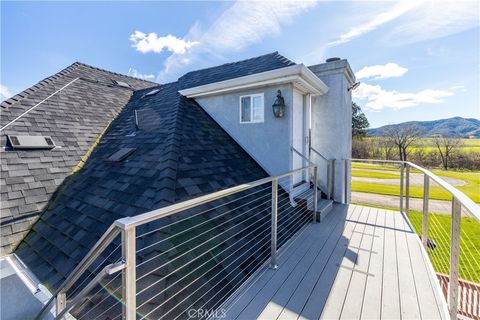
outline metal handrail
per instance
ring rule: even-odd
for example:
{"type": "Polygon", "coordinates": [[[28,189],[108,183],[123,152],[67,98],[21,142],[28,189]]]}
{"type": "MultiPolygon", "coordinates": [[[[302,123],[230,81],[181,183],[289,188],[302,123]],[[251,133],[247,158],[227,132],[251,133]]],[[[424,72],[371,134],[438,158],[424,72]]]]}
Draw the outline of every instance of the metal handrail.
{"type": "Polygon", "coordinates": [[[73,307],[85,299],[86,295],[104,278],[109,275],[114,274],[124,269],[125,269],[126,265],[124,261],[121,261],[116,263],[105,266],[78,294],[73,298],[71,302],[69,302],[65,308],[55,317],[55,320],[59,320],[63,318],[73,307]]]}
{"type": "Polygon", "coordinates": [[[328,199],[332,199],[334,198],[333,193],[334,195],[335,177],[335,160],[334,158],[330,159],[328,159],[324,156],[318,151],[314,148],[310,146],[310,151],[311,151],[322,158],[323,160],[327,162],[327,187],[326,185],[327,191],[326,189],[327,197],[328,199]]]}
{"type": "Polygon", "coordinates": [[[43,307],[35,319],[42,319],[45,314],[51,307],[51,305],[55,299],[57,299],[57,305],[61,305],[60,308],[65,307],[66,302],[65,299],[65,294],[71,287],[80,277],[102,252],[111,244],[115,237],[119,235],[121,230],[116,226],[112,224],[97,242],[90,250],[81,262],[77,266],[58,289],[55,292],[45,305],[43,307]],[[64,300],[62,301],[58,301],[59,300],[64,300]]]}
{"type": "MultiPolygon", "coordinates": [[[[123,313],[126,319],[134,319],[136,312],[135,303],[130,302],[135,299],[136,291],[135,285],[136,277],[135,271],[136,267],[135,231],[136,227],[213,201],[268,183],[272,183],[272,190],[278,190],[278,180],[309,169],[313,169],[315,179],[314,188],[317,189],[317,167],[311,163],[310,165],[275,176],[261,179],[195,198],[132,217],[127,217],[116,220],[101,237],[43,307],[35,319],[42,319],[52,307],[52,303],[56,300],[56,319],[60,319],[64,316],[104,277],[108,274],[122,270],[122,282],[123,296],[125,300],[123,313]],[[124,261],[120,264],[108,265],[92,280],[67,305],[66,293],[87,269],[113,241],[120,233],[122,237],[122,257],[124,261]]],[[[272,192],[272,232],[272,250],[271,265],[276,266],[276,254],[273,249],[276,245],[276,216],[278,196],[272,192]]],[[[313,192],[314,204],[314,214],[317,210],[317,192],[313,192]]]]}
{"type": "Polygon", "coordinates": [[[358,162],[366,162],[389,163],[404,165],[407,165],[420,171],[426,175],[447,191],[456,199],[460,202],[462,206],[478,220],[480,221],[480,206],[462,192],[435,174],[428,170],[409,161],[389,160],[365,159],[348,159],[349,161],[358,162]]]}
{"type": "MultiPolygon", "coordinates": [[[[428,241],[427,237],[428,229],[430,179],[434,181],[441,187],[452,195],[451,228],[450,239],[450,269],[448,293],[447,297],[448,303],[448,309],[451,319],[457,319],[459,294],[458,289],[460,283],[459,274],[460,240],[461,215],[462,207],[466,209],[477,221],[480,221],[480,206],[462,192],[444,180],[428,170],[411,162],[394,160],[354,159],[345,159],[346,164],[345,169],[347,170],[350,162],[388,163],[400,165],[400,212],[404,214],[404,178],[406,179],[405,194],[406,192],[405,210],[407,214],[409,212],[410,184],[410,167],[418,170],[424,174],[424,185],[421,239],[423,245],[426,249],[428,241]]],[[[348,191],[346,187],[346,196],[348,191]]]]}
{"type": "Polygon", "coordinates": [[[299,151],[296,148],[292,147],[291,146],[291,150],[297,154],[305,160],[311,165],[314,165],[314,163],[299,151]]]}
{"type": "Polygon", "coordinates": [[[223,190],[219,191],[175,204],[132,217],[126,217],[115,221],[116,225],[123,229],[127,227],[135,227],[158,219],[167,217],[182,211],[190,209],[215,200],[250,189],[294,174],[308,169],[315,168],[315,165],[310,165],[305,167],[293,170],[283,174],[272,177],[263,178],[249,183],[243,184],[223,190]]]}

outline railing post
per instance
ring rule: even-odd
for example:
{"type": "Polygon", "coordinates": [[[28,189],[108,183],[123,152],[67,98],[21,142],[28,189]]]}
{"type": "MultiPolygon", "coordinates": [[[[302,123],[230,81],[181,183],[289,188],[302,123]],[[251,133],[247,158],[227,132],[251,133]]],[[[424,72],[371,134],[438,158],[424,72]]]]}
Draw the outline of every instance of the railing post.
{"type": "Polygon", "coordinates": [[[422,242],[425,248],[427,248],[428,226],[429,204],[429,176],[426,174],[424,174],[424,187],[423,202],[423,206],[422,227],[422,242]]]}
{"type": "Polygon", "coordinates": [[[348,204],[350,202],[348,188],[350,176],[349,178],[349,175],[350,159],[345,159],[344,162],[344,185],[344,204],[348,204]]]}
{"type": "Polygon", "coordinates": [[[122,256],[125,261],[126,267],[122,271],[122,295],[124,303],[123,306],[123,320],[136,320],[136,228],[127,226],[123,229],[121,234],[122,240],[122,256]]]}
{"type": "Polygon", "coordinates": [[[331,160],[332,166],[331,164],[332,169],[331,174],[331,200],[334,200],[335,196],[335,161],[337,160],[333,159],[331,160]]]}
{"type": "Polygon", "coordinates": [[[59,292],[56,297],[56,316],[60,315],[60,314],[66,307],[66,293],[62,291],[63,292],[59,292]]]}
{"type": "Polygon", "coordinates": [[[272,182],[272,201],[271,224],[271,256],[270,269],[278,269],[277,260],[277,232],[278,210],[278,179],[274,179],[272,182]]]}
{"type": "Polygon", "coordinates": [[[406,180],[405,185],[406,183],[405,190],[405,207],[406,213],[408,216],[410,205],[410,167],[407,162],[406,167],[406,180]]]}
{"type": "Polygon", "coordinates": [[[452,219],[451,232],[450,255],[450,266],[449,289],[448,295],[450,316],[451,319],[457,319],[458,307],[458,297],[459,275],[459,266],[460,234],[461,212],[461,203],[453,196],[452,203],[452,219]]]}
{"type": "MultiPolygon", "coordinates": [[[[317,217],[316,219],[317,214],[318,204],[318,168],[316,165],[313,169],[314,173],[314,182],[313,203],[314,210],[313,217],[313,223],[316,223],[317,217]]],[[[319,214],[319,219],[320,221],[321,217],[319,214]]]]}
{"type": "Polygon", "coordinates": [[[404,164],[402,161],[400,169],[400,212],[405,212],[403,211],[404,205],[404,164]]]}

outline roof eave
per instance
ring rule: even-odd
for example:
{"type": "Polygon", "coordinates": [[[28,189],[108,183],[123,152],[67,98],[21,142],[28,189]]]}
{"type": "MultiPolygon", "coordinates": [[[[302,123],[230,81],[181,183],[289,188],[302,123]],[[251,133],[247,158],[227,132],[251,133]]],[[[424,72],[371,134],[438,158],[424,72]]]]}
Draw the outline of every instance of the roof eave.
{"type": "Polygon", "coordinates": [[[196,98],[227,93],[231,92],[256,88],[264,86],[289,83],[293,83],[296,88],[307,94],[316,95],[321,95],[328,92],[328,87],[312,72],[302,64],[298,64],[291,66],[254,74],[200,86],[179,90],[179,93],[189,98],[196,98]]]}

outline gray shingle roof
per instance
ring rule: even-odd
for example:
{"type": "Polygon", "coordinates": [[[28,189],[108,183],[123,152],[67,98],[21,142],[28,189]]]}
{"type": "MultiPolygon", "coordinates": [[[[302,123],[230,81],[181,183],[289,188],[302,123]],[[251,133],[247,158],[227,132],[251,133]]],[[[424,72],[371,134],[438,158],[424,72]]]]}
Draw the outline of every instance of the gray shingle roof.
{"type": "MultiPolygon", "coordinates": [[[[96,85],[92,91],[89,82],[72,93],[79,99],[88,99],[91,108],[106,105],[113,107],[96,130],[100,131],[107,126],[109,118],[116,117],[81,169],[73,175],[57,191],[48,207],[15,251],[42,282],[50,288],[58,287],[113,221],[124,216],[132,216],[201,195],[265,177],[266,173],[258,165],[194,100],[183,97],[178,93],[179,89],[211,81],[241,76],[287,66],[293,63],[274,52],[265,56],[187,74],[177,82],[157,86],[160,92],[150,96],[144,95],[153,89],[129,90],[96,85]],[[108,161],[109,156],[123,148],[136,148],[123,162],[108,161]],[[139,118],[139,130],[136,132],[134,119],[135,109],[139,118]]],[[[269,218],[269,201],[257,202],[268,198],[270,192],[267,188],[254,196],[224,207],[229,213],[215,223],[228,222],[222,230],[228,226],[247,229],[264,222],[269,218]],[[255,207],[250,213],[245,213],[245,208],[255,207]],[[246,206],[242,210],[234,209],[241,204],[246,206]],[[248,220],[236,220],[238,215],[248,220]]],[[[251,262],[261,263],[268,256],[268,249],[248,260],[235,265],[236,274],[246,276],[252,272],[251,262]]],[[[172,227],[139,240],[139,247],[157,241],[166,235],[175,235],[180,229],[172,227]]],[[[144,261],[164,250],[154,247],[138,257],[139,261],[144,261]]],[[[294,229],[280,222],[279,227],[283,236],[279,243],[283,243],[294,229]]],[[[231,232],[225,236],[232,236],[245,242],[258,233],[245,237],[245,233],[235,234],[231,232]]],[[[158,298],[143,307],[145,313],[159,304],[158,298]]],[[[165,245],[170,247],[186,239],[184,235],[177,239],[173,238],[165,245]]],[[[190,283],[172,287],[172,293],[199,283],[190,283]]],[[[84,118],[77,115],[77,120],[87,127],[94,119],[84,118]]],[[[71,103],[59,100],[56,105],[70,111],[71,103]]],[[[204,217],[194,218],[202,221],[221,212],[217,208],[204,217]]],[[[242,248],[245,254],[260,249],[255,245],[242,248]]],[[[159,226],[154,223],[138,230],[138,234],[159,226]]],[[[229,248],[223,255],[233,257],[237,248],[229,248]]],[[[188,211],[170,218],[174,220],[190,216],[188,211]]],[[[201,282],[206,284],[213,279],[210,274],[201,278],[201,282]]],[[[152,275],[155,278],[170,271],[166,268],[152,275]]],[[[138,285],[143,286],[152,282],[151,275],[138,285]]],[[[267,222],[259,232],[268,233],[269,227],[267,222]]],[[[59,121],[72,111],[57,114],[59,121]]],[[[293,210],[284,215],[284,219],[297,213],[293,210]]],[[[206,207],[213,207],[227,200],[223,199],[206,207]]],[[[186,256],[187,260],[179,260],[180,265],[188,262],[191,256],[186,256]]],[[[37,156],[30,163],[37,163],[42,159],[37,156]]],[[[48,127],[53,119],[48,118],[44,127],[48,127]]],[[[114,254],[105,263],[112,262],[116,259],[114,254]]],[[[63,176],[70,174],[70,169],[62,171],[63,176]]],[[[69,135],[77,137],[81,129],[69,135]]],[[[98,134],[90,133],[89,137],[96,138],[98,134]]],[[[283,194],[283,201],[288,204],[288,199],[283,194]]],[[[42,152],[43,157],[55,158],[42,152]]],[[[62,136],[54,136],[60,143],[62,136]]],[[[90,139],[84,146],[92,146],[90,139]]],[[[217,274],[224,277],[226,270],[217,274]]],[[[231,284],[240,283],[240,277],[231,284]]],[[[32,175],[25,172],[27,180],[32,175]]],[[[232,289],[223,285],[222,290],[232,289]]],[[[141,269],[138,274],[149,271],[141,269]]],[[[72,150],[79,149],[76,143],[72,150]]],[[[22,154],[15,152],[16,158],[22,154]]],[[[266,242],[259,246],[269,246],[266,242]]],[[[169,283],[175,279],[165,279],[169,283]]],[[[130,82],[133,87],[139,84],[130,82]]],[[[147,263],[144,268],[153,266],[147,263]]],[[[25,129],[30,126],[24,122],[25,129]]],[[[112,250],[116,243],[105,254],[112,250]]]]}
{"type": "Polygon", "coordinates": [[[40,82],[34,86],[1,103],[0,112],[0,124],[2,128],[20,115],[75,79],[79,78],[63,90],[53,96],[3,130],[1,132],[0,142],[2,146],[0,152],[1,160],[1,211],[2,253],[9,253],[20,241],[44,209],[53,194],[81,161],[100,135],[127,103],[133,90],[112,85],[112,78],[128,82],[135,88],[140,89],[153,86],[153,83],[112,73],[77,62],[58,73],[40,82]],[[5,150],[6,135],[51,135],[58,147],[52,150],[5,150]]]}

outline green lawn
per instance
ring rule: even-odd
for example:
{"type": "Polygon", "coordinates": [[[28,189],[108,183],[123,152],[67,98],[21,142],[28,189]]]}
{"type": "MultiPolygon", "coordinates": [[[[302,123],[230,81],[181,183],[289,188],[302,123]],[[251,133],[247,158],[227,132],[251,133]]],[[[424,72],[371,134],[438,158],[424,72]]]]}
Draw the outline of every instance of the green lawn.
{"type": "MultiPolygon", "coordinates": [[[[461,219],[460,267],[460,278],[480,284],[480,223],[473,218],[463,217],[461,219]]],[[[450,234],[451,218],[449,215],[437,214],[431,214],[429,217],[429,227],[428,238],[434,240],[436,245],[435,249],[428,248],[427,250],[435,270],[442,273],[449,274],[450,244],[450,234]]],[[[421,236],[422,213],[412,210],[409,214],[409,218],[417,233],[421,236]]]]}
{"type": "MultiPolygon", "coordinates": [[[[399,189],[398,185],[386,184],[382,184],[380,179],[384,179],[399,178],[398,168],[382,165],[374,165],[362,163],[353,163],[352,175],[355,177],[365,177],[379,179],[379,183],[367,182],[362,182],[354,181],[352,184],[352,191],[372,193],[399,196],[399,189]]],[[[476,202],[480,202],[480,172],[461,171],[453,171],[433,170],[433,173],[441,177],[449,177],[464,180],[467,184],[463,186],[456,187],[476,202]]],[[[440,187],[431,185],[429,198],[439,200],[451,200],[449,193],[440,187]]],[[[423,186],[410,186],[410,196],[416,198],[423,198],[423,186]]],[[[412,173],[417,173],[420,171],[415,170],[411,170],[412,173]]]]}

